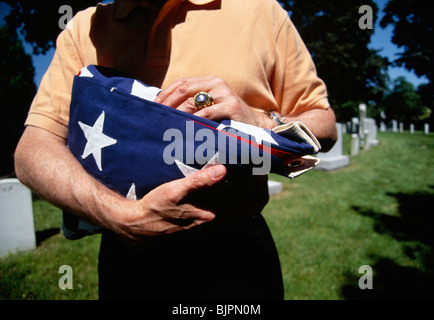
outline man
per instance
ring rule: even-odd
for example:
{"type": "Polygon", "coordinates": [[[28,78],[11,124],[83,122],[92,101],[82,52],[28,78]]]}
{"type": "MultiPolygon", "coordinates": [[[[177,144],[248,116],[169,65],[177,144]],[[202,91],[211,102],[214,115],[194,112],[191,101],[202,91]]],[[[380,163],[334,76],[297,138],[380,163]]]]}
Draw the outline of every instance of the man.
{"type": "Polygon", "coordinates": [[[325,85],[317,76],[312,60],[286,12],[273,0],[149,0],[145,1],[118,1],[79,12],[58,38],[56,53],[30,109],[25,131],[17,148],[15,159],[17,176],[25,184],[56,205],[104,228],[99,261],[100,299],[132,298],[155,299],[175,298],[234,299],[283,299],[283,287],[278,256],[266,224],[260,213],[268,200],[266,177],[254,176],[242,182],[225,182],[226,168],[221,165],[202,170],[188,177],[161,185],[136,201],[128,200],[103,185],[87,174],[66,147],[69,105],[73,77],[84,66],[94,64],[113,68],[146,83],[164,89],[155,101],[212,120],[231,119],[271,129],[278,124],[263,111],[273,110],[282,121],[301,120],[307,125],[327,150],[336,139],[334,114],[328,103],[325,85]],[[214,105],[200,110],[196,108],[193,98],[197,92],[207,92],[214,98],[214,105]]]}

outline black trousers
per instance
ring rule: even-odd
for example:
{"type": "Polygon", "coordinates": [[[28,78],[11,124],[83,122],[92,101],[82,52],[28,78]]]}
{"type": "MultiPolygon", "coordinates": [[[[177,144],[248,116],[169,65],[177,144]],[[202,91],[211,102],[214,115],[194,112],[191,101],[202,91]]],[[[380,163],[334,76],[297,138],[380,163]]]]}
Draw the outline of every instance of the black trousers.
{"type": "Polygon", "coordinates": [[[99,299],[142,299],[151,300],[186,299],[190,300],[211,299],[283,299],[283,286],[280,263],[275,245],[267,225],[262,215],[258,214],[227,215],[223,217],[218,217],[212,222],[202,225],[191,230],[154,238],[139,246],[129,245],[108,232],[103,233],[99,259],[99,299]]]}

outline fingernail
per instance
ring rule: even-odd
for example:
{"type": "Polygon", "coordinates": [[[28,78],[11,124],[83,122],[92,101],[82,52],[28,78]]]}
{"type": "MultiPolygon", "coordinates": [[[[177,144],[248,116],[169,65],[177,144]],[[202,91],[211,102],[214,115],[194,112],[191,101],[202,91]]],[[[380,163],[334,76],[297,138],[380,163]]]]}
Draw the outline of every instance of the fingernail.
{"type": "Polygon", "coordinates": [[[222,165],[218,165],[214,166],[209,169],[209,173],[212,178],[215,179],[219,178],[225,174],[225,167],[222,165]]]}

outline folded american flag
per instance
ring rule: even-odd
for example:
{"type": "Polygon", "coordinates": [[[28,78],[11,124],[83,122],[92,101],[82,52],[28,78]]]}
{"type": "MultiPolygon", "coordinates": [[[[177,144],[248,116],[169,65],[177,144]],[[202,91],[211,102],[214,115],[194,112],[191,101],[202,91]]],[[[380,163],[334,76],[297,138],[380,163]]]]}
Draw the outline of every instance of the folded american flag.
{"type": "MultiPolygon", "coordinates": [[[[243,179],[246,175],[274,173],[293,178],[311,169],[317,164],[318,159],[308,156],[319,151],[320,147],[316,139],[302,123],[291,123],[269,130],[234,121],[225,120],[220,123],[209,120],[153,102],[161,89],[148,86],[140,81],[126,77],[115,70],[94,65],[90,65],[82,69],[74,79],[71,99],[67,146],[88,173],[108,187],[129,198],[140,199],[148,192],[161,184],[184,177],[202,168],[215,164],[224,164],[227,168],[227,179],[243,179]]],[[[100,231],[97,227],[79,219],[70,213],[64,212],[63,231],[67,238],[75,239],[100,231]]]]}

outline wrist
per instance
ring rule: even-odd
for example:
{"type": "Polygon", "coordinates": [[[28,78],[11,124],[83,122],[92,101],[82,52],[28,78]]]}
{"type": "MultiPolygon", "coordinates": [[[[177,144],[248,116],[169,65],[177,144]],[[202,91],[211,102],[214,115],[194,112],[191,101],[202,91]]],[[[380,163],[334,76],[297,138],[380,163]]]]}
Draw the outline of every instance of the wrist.
{"type": "Polygon", "coordinates": [[[266,120],[266,128],[273,129],[273,128],[287,123],[287,120],[279,113],[275,111],[264,111],[264,113],[266,120]]]}
{"type": "Polygon", "coordinates": [[[81,206],[87,209],[86,215],[90,218],[91,221],[105,229],[110,230],[115,232],[122,228],[127,222],[126,218],[133,216],[134,212],[136,212],[134,202],[126,198],[120,194],[110,189],[98,182],[94,181],[92,189],[88,192],[87,196],[89,200],[86,205],[81,206]]]}

